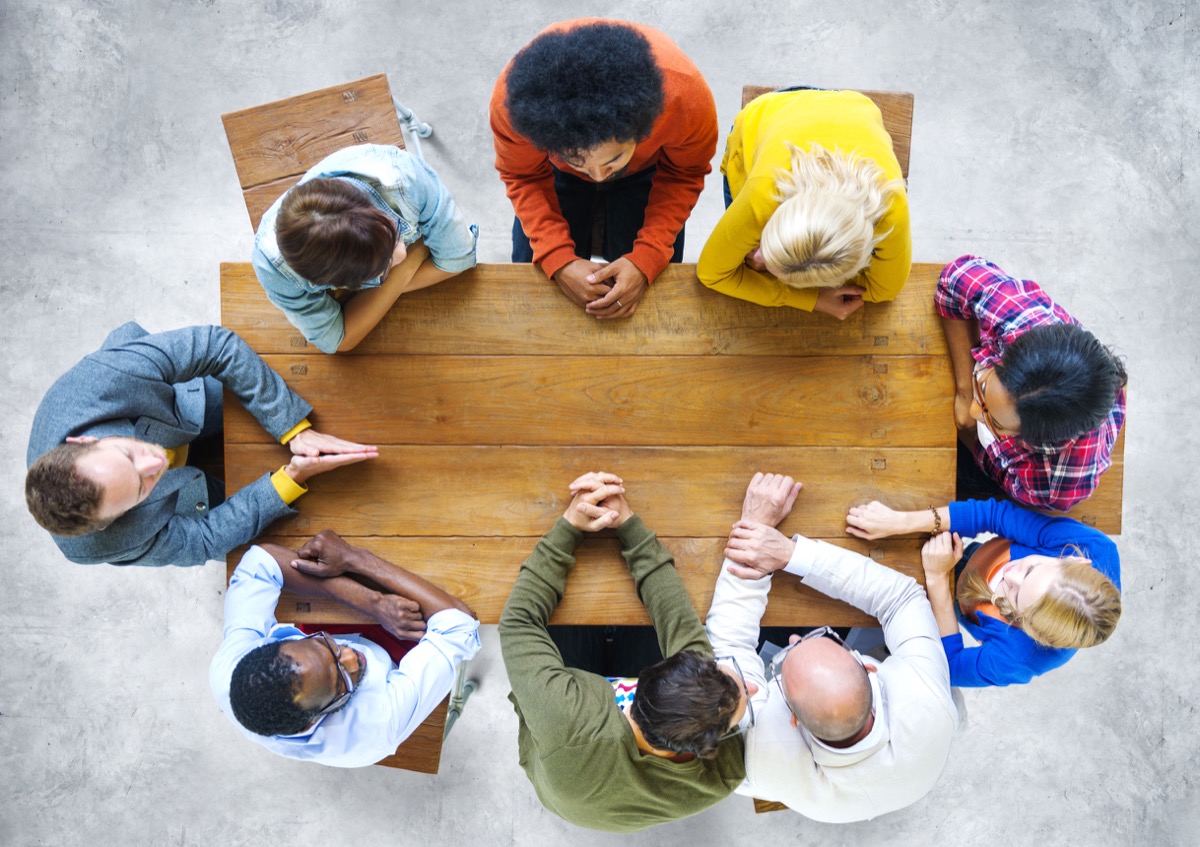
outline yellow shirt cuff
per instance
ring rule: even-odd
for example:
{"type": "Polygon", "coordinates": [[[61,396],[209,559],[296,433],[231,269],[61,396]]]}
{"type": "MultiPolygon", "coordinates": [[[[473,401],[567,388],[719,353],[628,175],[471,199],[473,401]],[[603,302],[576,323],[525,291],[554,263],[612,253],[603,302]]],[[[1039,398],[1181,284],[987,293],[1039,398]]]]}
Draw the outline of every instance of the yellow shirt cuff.
{"type": "Polygon", "coordinates": [[[289,505],[309,490],[306,487],[294,481],[286,472],[286,466],[284,466],[271,475],[271,482],[284,503],[289,505]]]}
{"type": "Polygon", "coordinates": [[[819,292],[817,288],[793,289],[784,285],[785,290],[784,297],[784,303],[789,306],[811,312],[814,311],[817,301],[819,292]]]}
{"type": "Polygon", "coordinates": [[[286,444],[299,433],[311,427],[311,424],[306,417],[282,436],[279,440],[281,444],[286,444]]]}

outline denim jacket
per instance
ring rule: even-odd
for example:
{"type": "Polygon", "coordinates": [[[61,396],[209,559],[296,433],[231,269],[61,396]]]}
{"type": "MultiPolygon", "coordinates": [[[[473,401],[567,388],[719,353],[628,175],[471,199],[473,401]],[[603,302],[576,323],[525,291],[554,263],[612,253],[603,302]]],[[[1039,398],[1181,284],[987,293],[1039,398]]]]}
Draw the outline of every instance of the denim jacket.
{"type": "MultiPolygon", "coordinates": [[[[450,273],[459,273],[476,265],[477,226],[467,224],[450,194],[427,163],[394,146],[366,144],[348,147],[331,154],[307,172],[298,184],[317,178],[341,178],[368,194],[373,204],[393,219],[406,246],[422,238],[436,267],[450,273]]],[[[279,307],[310,343],[327,353],[335,352],[345,336],[342,306],[328,293],[329,287],[315,284],[296,273],[281,256],[276,239],[276,220],[286,192],[263,215],[256,234],[252,262],[256,275],[272,303],[279,307]]],[[[377,287],[383,280],[377,277],[363,287],[377,287]]]]}

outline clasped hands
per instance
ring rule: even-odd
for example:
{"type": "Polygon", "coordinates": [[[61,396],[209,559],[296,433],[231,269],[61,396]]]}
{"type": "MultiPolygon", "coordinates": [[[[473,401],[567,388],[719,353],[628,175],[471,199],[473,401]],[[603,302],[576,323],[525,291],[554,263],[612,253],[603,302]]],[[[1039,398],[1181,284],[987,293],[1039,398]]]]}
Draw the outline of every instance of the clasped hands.
{"type": "Polygon", "coordinates": [[[746,579],[760,579],[786,566],[794,553],[796,543],[775,529],[790,512],[803,485],[788,475],[755,473],[748,487],[743,504],[741,519],[734,523],[723,555],[731,561],[728,569],[733,575],[746,579]]]}
{"type": "Polygon", "coordinates": [[[566,520],[578,529],[585,532],[593,532],[610,527],[620,527],[634,514],[624,497],[623,479],[613,474],[605,472],[589,472],[579,477],[570,484],[572,499],[563,515],[566,520]]]}
{"type": "Polygon", "coordinates": [[[581,307],[590,315],[600,319],[632,317],[650,284],[646,276],[629,258],[621,257],[607,264],[593,262],[585,259],[577,259],[569,263],[554,274],[554,279],[568,298],[581,307]]]}
{"type": "MultiPolygon", "coordinates": [[[[331,579],[360,573],[364,559],[369,553],[348,543],[331,529],[325,529],[297,550],[298,557],[291,562],[292,567],[310,576],[323,579],[331,579]]],[[[426,624],[418,602],[402,595],[369,589],[371,593],[369,605],[365,611],[390,633],[398,638],[406,640],[418,640],[425,634],[426,624]]]]}
{"type": "Polygon", "coordinates": [[[365,445],[345,440],[308,428],[295,435],[287,444],[293,455],[285,470],[288,476],[299,485],[311,477],[335,468],[378,457],[378,447],[371,445],[365,445]]]}

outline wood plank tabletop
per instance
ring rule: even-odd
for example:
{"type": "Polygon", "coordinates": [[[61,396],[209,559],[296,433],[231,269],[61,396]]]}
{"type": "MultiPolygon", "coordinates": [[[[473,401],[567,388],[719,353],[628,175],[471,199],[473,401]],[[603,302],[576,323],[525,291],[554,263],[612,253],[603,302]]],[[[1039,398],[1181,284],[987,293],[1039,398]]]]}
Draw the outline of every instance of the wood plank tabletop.
{"type": "MultiPolygon", "coordinates": [[[[737,517],[746,484],[756,470],[790,473],[806,485],[783,529],[850,546],[920,579],[919,538],[864,544],[844,535],[846,509],[875,498],[902,509],[945,503],[954,497],[953,380],[932,296],[941,265],[915,265],[907,285],[893,304],[870,304],[843,322],[797,310],[765,308],[714,293],[697,282],[692,265],[673,265],[656,282],[634,318],[623,322],[590,319],[532,265],[483,265],[440,285],[404,296],[379,327],[349,355],[327,356],[310,346],[266,299],[248,264],[224,264],[222,268],[222,323],[239,334],[316,409],[311,420],[322,431],[380,446],[378,460],[315,477],[296,517],[271,526],[271,540],[295,547],[325,527],[462,595],[486,623],[496,623],[520,564],[567,505],[569,481],[588,470],[609,470],[624,477],[630,504],[673,554],[697,611],[707,612],[727,531],[737,517]]],[[[586,538],[555,623],[648,623],[611,532],[586,538]]],[[[225,405],[227,489],[234,491],[287,461],[287,454],[229,397],[225,405]]],[[[782,625],[866,625],[868,617],[779,575],[764,622],[782,625]]],[[[352,610],[284,595],[280,614],[305,622],[358,622],[352,610]]]]}

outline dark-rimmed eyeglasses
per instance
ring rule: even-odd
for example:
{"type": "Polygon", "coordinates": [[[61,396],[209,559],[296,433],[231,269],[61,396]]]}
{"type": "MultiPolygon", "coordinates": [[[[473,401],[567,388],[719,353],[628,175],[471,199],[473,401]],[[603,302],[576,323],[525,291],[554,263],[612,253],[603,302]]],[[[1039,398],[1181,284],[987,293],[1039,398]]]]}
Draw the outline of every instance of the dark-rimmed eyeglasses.
{"type": "Polygon", "coordinates": [[[341,663],[339,645],[328,632],[320,631],[306,636],[304,640],[315,639],[320,639],[330,652],[334,660],[345,690],[335,696],[331,702],[314,715],[314,720],[331,713],[343,707],[350,699],[356,689],[352,674],[341,663]]]}
{"type": "MultiPolygon", "coordinates": [[[[746,680],[736,659],[732,655],[726,656],[714,657],[714,661],[718,663],[726,662],[731,665],[742,685],[742,689],[746,698],[746,704],[750,727],[755,726],[755,714],[746,680]]],[[[718,739],[719,743],[735,737],[743,733],[744,729],[740,722],[730,730],[718,739]]]]}
{"type": "Polygon", "coordinates": [[[801,636],[798,640],[779,650],[771,660],[767,668],[767,677],[768,681],[774,680],[784,701],[792,715],[799,721],[800,717],[795,712],[782,686],[782,667],[787,654],[794,648],[808,640],[823,637],[831,639],[849,652],[856,662],[866,670],[866,666],[860,656],[846,645],[842,637],[831,626],[821,626],[801,636]]]}
{"type": "Polygon", "coordinates": [[[979,405],[984,419],[985,426],[995,435],[1010,434],[1012,431],[996,422],[989,412],[985,399],[986,385],[995,371],[987,370],[987,376],[981,379],[980,374],[984,371],[978,370],[973,373],[972,385],[975,402],[979,405]]]}

